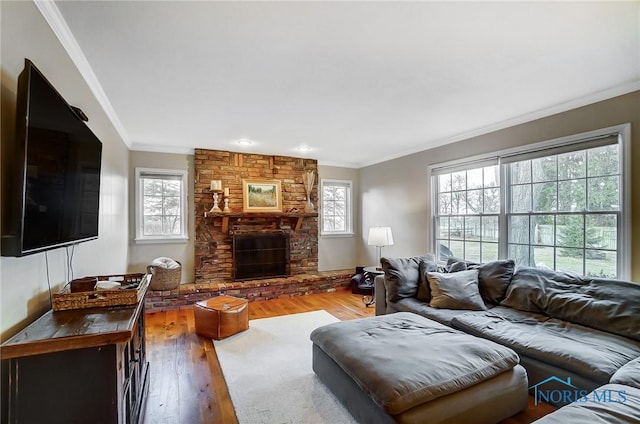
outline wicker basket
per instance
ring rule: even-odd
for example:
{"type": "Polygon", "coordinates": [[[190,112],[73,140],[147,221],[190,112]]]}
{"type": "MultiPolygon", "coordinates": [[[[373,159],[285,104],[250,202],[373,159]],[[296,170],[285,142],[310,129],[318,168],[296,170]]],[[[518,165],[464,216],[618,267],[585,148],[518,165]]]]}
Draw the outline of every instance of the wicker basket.
{"type": "Polygon", "coordinates": [[[152,262],[152,265],[147,266],[147,272],[152,275],[149,288],[152,290],[161,291],[165,291],[172,290],[178,287],[180,283],[182,267],[180,261],[175,261],[180,266],[172,269],[164,268],[158,265],[154,265],[157,259],[152,262]]]}
{"type": "Polygon", "coordinates": [[[55,311],[61,311],[66,310],[125,305],[132,305],[136,304],[142,300],[147,290],[150,275],[138,273],[90,277],[72,281],[69,285],[65,286],[60,292],[52,294],[52,309],[55,311]],[[93,287],[98,280],[117,281],[124,285],[138,285],[128,289],[100,290],[94,290],[93,287]],[[93,285],[87,285],[88,290],[73,289],[76,283],[86,281],[93,280],[93,285]]]}

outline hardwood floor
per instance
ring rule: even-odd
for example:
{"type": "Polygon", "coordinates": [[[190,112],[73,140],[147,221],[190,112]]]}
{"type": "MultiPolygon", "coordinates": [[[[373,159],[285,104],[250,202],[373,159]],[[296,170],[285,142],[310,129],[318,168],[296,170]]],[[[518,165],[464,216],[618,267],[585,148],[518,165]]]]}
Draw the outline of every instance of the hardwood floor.
{"type": "MultiPolygon", "coordinates": [[[[149,395],[146,406],[145,424],[233,424],[238,423],[212,341],[195,333],[194,314],[191,308],[146,314],[147,357],[150,363],[151,377],[149,395]]],[[[351,294],[348,290],[335,293],[328,293],[252,302],[249,306],[250,319],[256,319],[324,309],[340,320],[344,320],[374,316],[374,307],[364,307],[362,296],[351,294]]],[[[552,406],[544,405],[534,406],[531,398],[528,410],[503,422],[503,424],[518,424],[529,423],[553,410],[552,406]]]]}

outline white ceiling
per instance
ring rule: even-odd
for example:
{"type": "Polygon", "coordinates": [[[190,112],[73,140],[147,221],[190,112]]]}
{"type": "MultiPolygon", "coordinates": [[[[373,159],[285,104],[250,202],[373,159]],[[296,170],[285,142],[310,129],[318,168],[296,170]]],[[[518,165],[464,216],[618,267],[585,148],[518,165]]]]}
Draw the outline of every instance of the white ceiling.
{"type": "Polygon", "coordinates": [[[67,48],[130,148],[136,150],[184,152],[197,148],[218,149],[316,158],[323,164],[359,167],[481,134],[639,89],[640,85],[640,2],[338,2],[311,2],[58,1],[48,7],[63,18],[56,23],[67,48]],[[232,143],[243,136],[256,142],[246,149],[232,143]],[[312,148],[304,154],[294,149],[303,144],[312,148]],[[74,38],[80,49],[73,52],[74,38]]]}

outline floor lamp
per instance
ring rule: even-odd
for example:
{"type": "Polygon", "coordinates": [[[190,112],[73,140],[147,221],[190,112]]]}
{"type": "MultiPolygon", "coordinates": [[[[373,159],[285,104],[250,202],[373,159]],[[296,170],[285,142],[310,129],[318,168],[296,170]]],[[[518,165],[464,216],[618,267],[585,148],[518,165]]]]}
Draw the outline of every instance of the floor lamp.
{"type": "Polygon", "coordinates": [[[380,261],[381,257],[382,247],[392,245],[394,244],[393,239],[392,232],[390,227],[371,227],[369,231],[368,240],[368,245],[377,247],[377,256],[378,262],[377,266],[380,267],[380,261]]]}

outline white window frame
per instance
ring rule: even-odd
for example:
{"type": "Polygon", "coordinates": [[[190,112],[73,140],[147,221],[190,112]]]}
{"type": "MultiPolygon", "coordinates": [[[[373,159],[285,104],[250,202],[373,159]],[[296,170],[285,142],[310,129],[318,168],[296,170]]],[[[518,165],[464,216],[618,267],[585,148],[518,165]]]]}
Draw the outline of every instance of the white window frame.
{"type": "MultiPolygon", "coordinates": [[[[619,243],[617,252],[618,262],[618,272],[617,279],[628,280],[631,274],[631,240],[630,236],[631,224],[630,208],[631,204],[631,166],[630,157],[631,124],[627,123],[592,131],[531,144],[516,148],[504,149],[499,151],[458,160],[428,166],[428,176],[431,188],[430,229],[429,244],[433,252],[437,251],[436,223],[437,211],[437,196],[438,190],[436,173],[440,170],[448,168],[452,170],[469,169],[480,166],[487,161],[518,155],[571,144],[580,144],[595,138],[617,133],[619,138],[621,187],[620,219],[618,225],[618,237],[619,243]]],[[[508,189],[508,183],[505,170],[507,165],[501,163],[501,201],[499,225],[500,232],[498,257],[504,259],[507,255],[508,231],[506,207],[507,201],[505,197],[508,189]]]]}
{"type": "Polygon", "coordinates": [[[185,243],[188,239],[188,234],[187,230],[188,226],[187,203],[187,171],[175,169],[141,168],[135,168],[135,223],[136,229],[135,234],[135,242],[139,244],[164,243],[185,243]],[[144,212],[143,201],[143,189],[142,185],[143,177],[150,174],[161,176],[174,177],[178,176],[181,183],[181,205],[180,209],[181,219],[180,235],[162,235],[154,236],[144,235],[143,230],[143,216],[144,212]]]}
{"type": "Polygon", "coordinates": [[[320,220],[320,233],[321,237],[354,237],[353,228],[353,184],[351,180],[328,179],[321,179],[320,186],[319,200],[320,220]],[[347,188],[347,195],[345,200],[346,206],[345,218],[346,230],[344,231],[336,231],[326,230],[324,227],[324,212],[323,195],[325,186],[338,186],[347,188]]]}
{"type": "MultiPolygon", "coordinates": [[[[434,202],[434,206],[432,214],[434,218],[434,231],[438,227],[436,224],[438,218],[449,218],[449,233],[447,239],[450,248],[452,240],[463,243],[463,250],[466,251],[467,244],[470,240],[467,239],[466,226],[467,220],[476,219],[481,226],[481,235],[480,240],[473,240],[473,243],[478,243],[479,254],[484,262],[489,262],[482,257],[485,246],[494,245],[498,256],[500,252],[499,240],[494,241],[489,239],[484,239],[485,229],[484,220],[488,218],[495,218],[500,228],[500,211],[493,211],[489,212],[484,210],[484,196],[483,194],[482,211],[469,213],[468,211],[454,213],[452,209],[449,213],[443,214],[439,213],[440,204],[437,198],[434,202]],[[454,238],[451,237],[451,222],[455,219],[461,219],[463,233],[454,238]]],[[[498,185],[494,186],[484,185],[484,181],[480,187],[468,188],[468,179],[463,189],[452,189],[444,193],[452,194],[457,193],[462,193],[466,196],[472,191],[483,191],[491,189],[496,189],[500,195],[502,192],[502,181],[500,178],[500,168],[496,158],[486,161],[467,163],[468,167],[460,169],[447,169],[447,171],[437,175],[433,174],[433,190],[440,194],[444,192],[439,192],[437,179],[442,175],[446,175],[461,171],[465,172],[474,169],[483,170],[490,167],[495,167],[498,173],[498,185]]],[[[434,239],[436,244],[440,243],[445,240],[434,233],[434,239]]]]}

